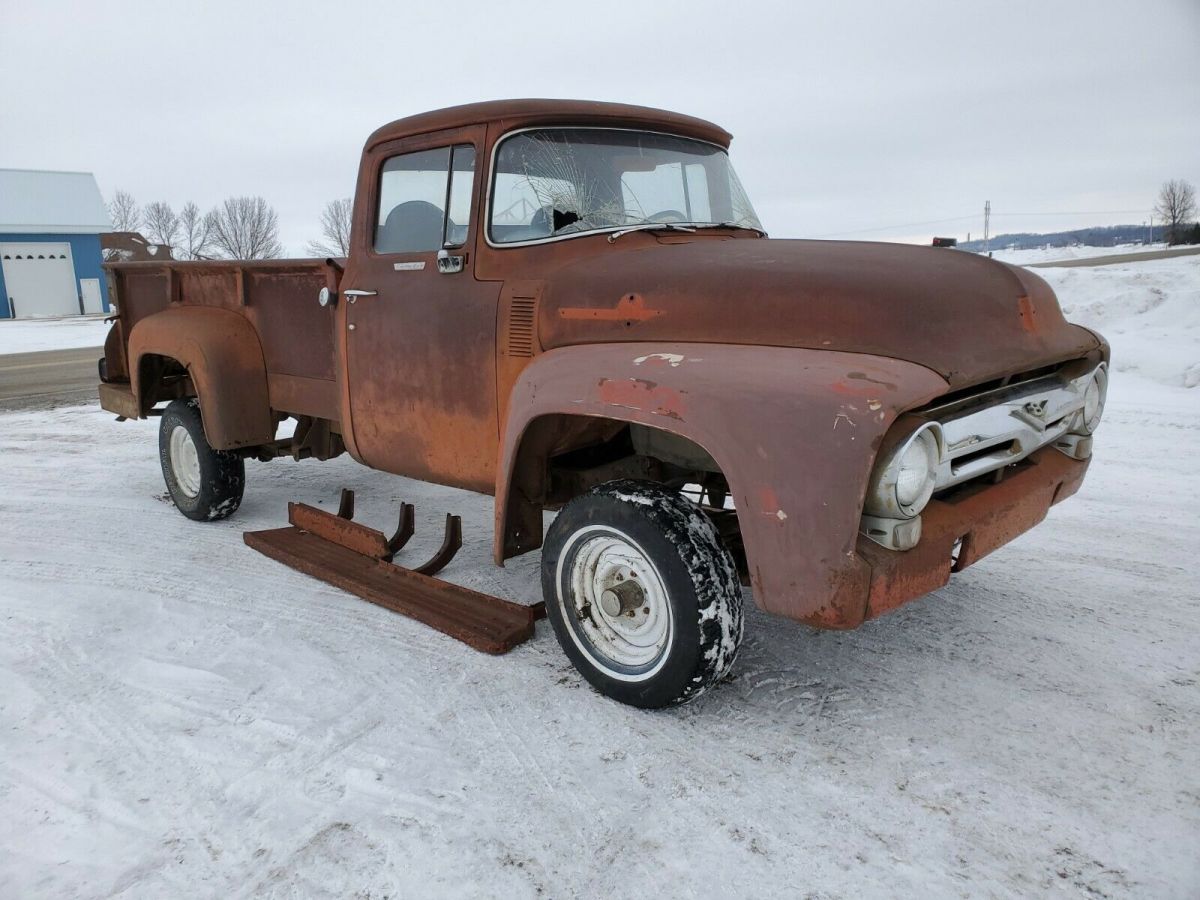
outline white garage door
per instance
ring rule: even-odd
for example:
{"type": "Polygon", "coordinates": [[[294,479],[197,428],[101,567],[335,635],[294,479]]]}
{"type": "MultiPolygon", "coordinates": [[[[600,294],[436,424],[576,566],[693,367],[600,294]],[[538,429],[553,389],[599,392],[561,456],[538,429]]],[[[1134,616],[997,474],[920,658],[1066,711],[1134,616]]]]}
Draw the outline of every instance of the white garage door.
{"type": "Polygon", "coordinates": [[[80,309],[70,245],[66,243],[0,243],[0,254],[7,297],[5,301],[17,318],[79,314],[80,309]]]}

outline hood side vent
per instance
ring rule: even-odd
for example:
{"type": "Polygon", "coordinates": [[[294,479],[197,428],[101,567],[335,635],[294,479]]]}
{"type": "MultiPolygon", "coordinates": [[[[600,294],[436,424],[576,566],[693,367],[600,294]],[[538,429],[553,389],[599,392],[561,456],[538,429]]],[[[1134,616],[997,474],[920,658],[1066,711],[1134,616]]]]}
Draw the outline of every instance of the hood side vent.
{"type": "Polygon", "coordinates": [[[537,332],[538,308],[543,282],[518,282],[506,286],[503,299],[502,345],[506,356],[517,358],[532,358],[540,349],[537,332]]]}
{"type": "Polygon", "coordinates": [[[510,305],[509,316],[510,321],[509,330],[508,351],[510,356],[529,357],[533,356],[533,348],[537,299],[530,297],[514,297],[510,305]]]}

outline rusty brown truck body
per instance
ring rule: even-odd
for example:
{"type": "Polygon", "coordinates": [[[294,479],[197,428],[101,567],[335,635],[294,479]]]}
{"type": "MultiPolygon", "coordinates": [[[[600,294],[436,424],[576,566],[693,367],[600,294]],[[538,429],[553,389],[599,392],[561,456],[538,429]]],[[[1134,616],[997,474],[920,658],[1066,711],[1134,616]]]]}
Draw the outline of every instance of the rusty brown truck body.
{"type": "Polygon", "coordinates": [[[654,706],[690,699],[726,673],[742,634],[740,579],[764,610],[818,627],[849,628],[945,584],[952,575],[1031,527],[1080,486],[1106,391],[1107,343],[1064,319],[1051,288],[1029,271],[959,251],[890,244],[768,239],[728,162],[729,133],[706,121],[652,109],[590,102],[508,101],[458,107],[401,119],[374,132],[363,149],[347,260],[128,263],[109,266],[119,310],[102,361],[101,405],[129,419],[161,413],[164,475],[180,509],[195,518],[220,518],[237,508],[243,460],[348,454],[373,469],[495,495],[495,562],[542,547],[545,606],[563,648],[595,687],[625,702],[654,706]],[[297,421],[293,438],[276,440],[285,419],[297,421]],[[545,534],[543,511],[562,509],[545,534]]]}

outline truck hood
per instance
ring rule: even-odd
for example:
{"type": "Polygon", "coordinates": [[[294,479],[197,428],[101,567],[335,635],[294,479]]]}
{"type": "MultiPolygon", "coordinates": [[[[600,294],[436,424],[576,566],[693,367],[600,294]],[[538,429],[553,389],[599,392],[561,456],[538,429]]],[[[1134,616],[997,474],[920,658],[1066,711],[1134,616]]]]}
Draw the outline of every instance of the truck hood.
{"type": "Polygon", "coordinates": [[[708,234],[685,239],[673,234],[656,239],[651,235],[629,235],[639,246],[605,245],[604,251],[549,272],[542,297],[538,336],[544,349],[587,343],[679,341],[792,347],[856,352],[906,360],[936,371],[955,389],[1084,355],[1100,346],[1094,334],[1066,322],[1051,287],[1029,271],[962,251],[897,244],[769,239],[730,239],[708,234]]]}

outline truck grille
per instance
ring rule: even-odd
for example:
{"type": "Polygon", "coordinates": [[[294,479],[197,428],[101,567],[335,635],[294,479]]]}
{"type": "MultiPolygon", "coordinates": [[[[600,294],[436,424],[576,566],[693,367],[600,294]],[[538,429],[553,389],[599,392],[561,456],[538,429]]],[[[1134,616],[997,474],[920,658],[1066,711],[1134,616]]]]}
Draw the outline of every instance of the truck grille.
{"type": "Polygon", "coordinates": [[[967,396],[953,397],[921,412],[921,417],[940,424],[943,443],[935,490],[939,492],[1023,460],[1038,449],[1054,443],[1069,433],[1076,425],[1084,404],[1084,393],[1096,367],[1082,371],[1076,366],[1067,366],[1056,371],[967,396]]]}

